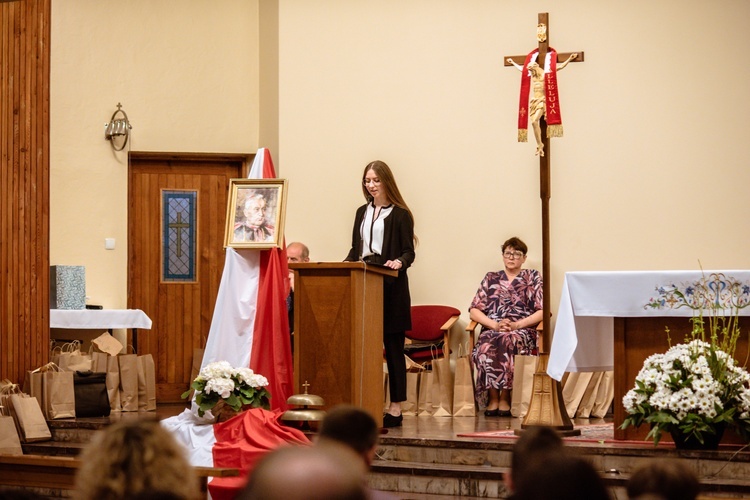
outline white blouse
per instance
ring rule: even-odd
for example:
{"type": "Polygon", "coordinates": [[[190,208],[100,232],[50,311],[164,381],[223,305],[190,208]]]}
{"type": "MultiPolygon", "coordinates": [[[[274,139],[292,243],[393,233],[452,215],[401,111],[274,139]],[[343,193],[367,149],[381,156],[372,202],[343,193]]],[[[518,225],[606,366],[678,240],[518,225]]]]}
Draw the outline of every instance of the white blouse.
{"type": "Polygon", "coordinates": [[[367,207],[360,229],[360,233],[362,238],[362,258],[372,255],[380,255],[382,251],[384,235],[384,220],[392,212],[393,204],[387,206],[381,207],[376,219],[376,210],[374,206],[371,202],[367,207]]]}

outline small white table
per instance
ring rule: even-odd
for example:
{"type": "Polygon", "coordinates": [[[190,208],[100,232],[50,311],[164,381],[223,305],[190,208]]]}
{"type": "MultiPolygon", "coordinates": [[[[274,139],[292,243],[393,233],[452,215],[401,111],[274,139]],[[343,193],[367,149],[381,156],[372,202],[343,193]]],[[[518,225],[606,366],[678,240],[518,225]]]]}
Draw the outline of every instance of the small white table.
{"type": "MultiPolygon", "coordinates": [[[[560,381],[565,371],[579,372],[612,370],[614,365],[614,317],[689,317],[693,315],[693,309],[669,302],[669,295],[662,292],[675,285],[684,290],[703,277],[710,278],[713,274],[719,278],[714,281],[717,290],[725,283],[733,280],[750,286],[750,270],[708,271],[631,271],[609,272],[569,272],[565,275],[550,353],[547,374],[560,381]],[[662,308],[649,307],[648,304],[666,297],[667,301],[662,308]]],[[[750,316],[750,306],[738,311],[741,316],[750,316]]]]}
{"type": "Polygon", "coordinates": [[[106,330],[111,334],[113,329],[132,329],[133,337],[133,348],[137,353],[137,329],[151,329],[152,321],[141,309],[114,310],[102,309],[83,309],[79,310],[61,309],[50,309],[50,328],[106,330]]]}

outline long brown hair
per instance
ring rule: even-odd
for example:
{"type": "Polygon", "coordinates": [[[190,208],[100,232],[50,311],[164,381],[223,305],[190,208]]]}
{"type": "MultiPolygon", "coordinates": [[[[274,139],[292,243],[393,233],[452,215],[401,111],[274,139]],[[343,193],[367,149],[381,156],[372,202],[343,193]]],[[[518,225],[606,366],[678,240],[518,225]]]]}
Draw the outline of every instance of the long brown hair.
{"type": "MultiPolygon", "coordinates": [[[[406,210],[414,223],[414,216],[403,198],[400,192],[390,168],[384,161],[376,160],[369,163],[365,168],[362,175],[362,188],[365,198],[369,203],[374,199],[370,195],[364,182],[367,172],[371,170],[377,175],[381,182],[381,186],[385,191],[386,197],[389,203],[406,210]]],[[[414,238],[415,243],[418,243],[418,239],[415,233],[414,238]]]]}

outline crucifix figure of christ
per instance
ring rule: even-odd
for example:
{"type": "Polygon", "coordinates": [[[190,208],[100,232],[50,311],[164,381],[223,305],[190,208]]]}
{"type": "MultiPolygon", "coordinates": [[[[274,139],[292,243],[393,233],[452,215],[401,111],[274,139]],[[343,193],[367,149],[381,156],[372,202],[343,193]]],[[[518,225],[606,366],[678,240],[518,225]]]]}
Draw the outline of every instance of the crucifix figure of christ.
{"type": "MultiPolygon", "coordinates": [[[[548,65],[545,61],[543,68],[535,60],[524,65],[517,64],[511,57],[506,60],[520,71],[527,71],[534,94],[528,102],[528,108],[522,107],[519,113],[531,121],[537,145],[535,155],[544,156],[544,143],[541,130],[541,119],[548,120],[548,109],[550,115],[558,114],[559,105],[556,98],[557,92],[550,92],[551,96],[548,108],[546,94],[550,89],[546,81],[548,73],[548,65]]],[[[556,67],[556,71],[560,71],[566,67],[568,63],[577,57],[578,53],[572,53],[563,63],[556,67]]],[[[524,128],[522,134],[521,142],[526,142],[526,134],[524,128]]],[[[548,127],[547,132],[548,136],[553,127],[548,127]]],[[[561,131],[562,125],[559,125],[561,131]]]]}
{"type": "Polygon", "coordinates": [[[560,384],[546,374],[551,343],[550,312],[550,257],[549,202],[551,195],[550,155],[549,136],[562,137],[562,126],[555,73],[557,69],[562,69],[571,62],[584,62],[584,51],[569,53],[558,53],[549,47],[549,13],[539,13],[537,29],[538,48],[528,55],[508,56],[504,58],[504,65],[528,70],[534,63],[538,69],[533,69],[535,75],[522,80],[521,99],[519,106],[519,142],[525,139],[528,117],[532,118],[535,134],[540,165],[540,195],[542,203],[542,244],[543,252],[542,265],[543,287],[543,327],[537,367],[534,377],[532,397],[527,413],[522,424],[522,429],[535,425],[549,426],[566,435],[580,435],[580,430],[574,429],[563,403],[560,384]],[[524,114],[524,109],[530,102],[524,100],[524,94],[527,98],[533,79],[534,99],[544,98],[529,107],[531,115],[524,114]],[[542,67],[535,61],[542,61],[544,67],[550,66],[551,76],[546,77],[542,67]]]}

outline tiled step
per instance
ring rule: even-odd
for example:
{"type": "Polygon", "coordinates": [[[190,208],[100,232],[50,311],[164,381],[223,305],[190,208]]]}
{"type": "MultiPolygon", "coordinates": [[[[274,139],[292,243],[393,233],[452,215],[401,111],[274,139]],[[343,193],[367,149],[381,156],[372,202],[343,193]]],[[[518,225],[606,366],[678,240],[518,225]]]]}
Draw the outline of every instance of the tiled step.
{"type": "Polygon", "coordinates": [[[418,462],[409,462],[377,460],[373,462],[369,478],[369,486],[375,489],[394,492],[398,491],[399,495],[408,494],[422,494],[445,495],[463,498],[471,497],[486,498],[503,498],[507,496],[503,481],[503,475],[510,470],[506,467],[440,464],[433,464],[418,462]]]}
{"type": "MultiPolygon", "coordinates": [[[[371,487],[382,490],[406,492],[417,494],[435,494],[492,498],[505,498],[507,494],[502,483],[502,474],[510,469],[513,441],[508,440],[497,441],[422,439],[398,437],[382,437],[370,479],[371,487]]],[[[616,499],[627,498],[625,486],[630,475],[637,467],[657,459],[679,459],[687,462],[701,479],[704,495],[731,498],[750,498],[750,453],[734,448],[721,449],[717,451],[679,451],[669,447],[602,445],[586,445],[577,444],[569,446],[570,451],[587,458],[600,473],[616,499]]]]}

